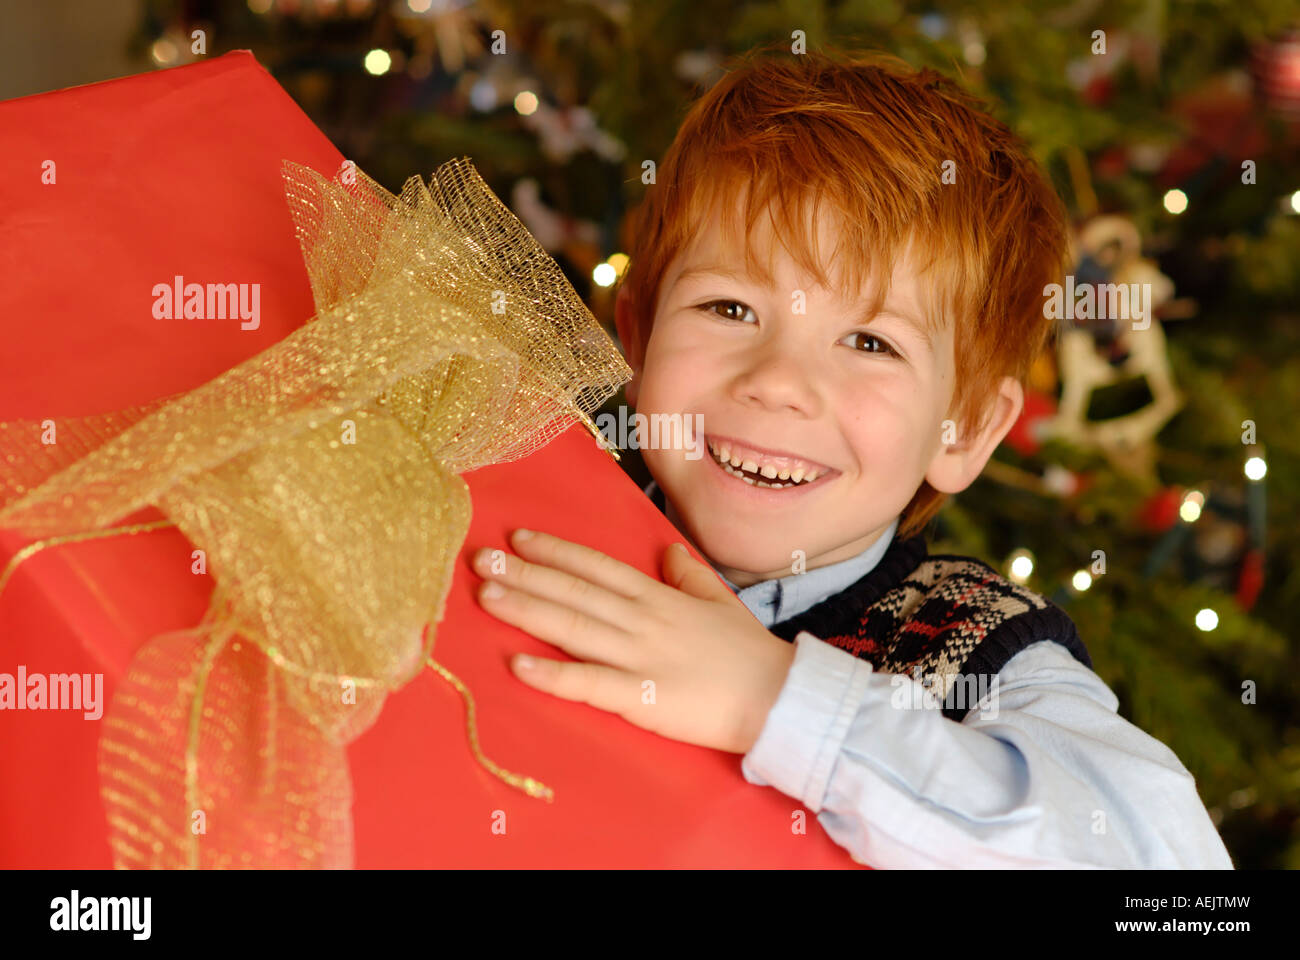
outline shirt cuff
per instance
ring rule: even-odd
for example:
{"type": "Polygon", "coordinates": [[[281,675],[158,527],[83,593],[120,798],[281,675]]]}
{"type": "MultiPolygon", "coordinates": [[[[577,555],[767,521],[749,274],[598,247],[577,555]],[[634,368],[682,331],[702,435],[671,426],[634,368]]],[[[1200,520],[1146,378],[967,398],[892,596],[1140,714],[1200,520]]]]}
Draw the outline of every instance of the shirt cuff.
{"type": "Polygon", "coordinates": [[[795,638],[796,652],[786,681],[752,749],[742,758],[742,772],[748,782],[761,786],[770,786],[799,800],[815,814],[820,811],[832,771],[852,721],[864,699],[873,665],[802,630],[795,638]]]}

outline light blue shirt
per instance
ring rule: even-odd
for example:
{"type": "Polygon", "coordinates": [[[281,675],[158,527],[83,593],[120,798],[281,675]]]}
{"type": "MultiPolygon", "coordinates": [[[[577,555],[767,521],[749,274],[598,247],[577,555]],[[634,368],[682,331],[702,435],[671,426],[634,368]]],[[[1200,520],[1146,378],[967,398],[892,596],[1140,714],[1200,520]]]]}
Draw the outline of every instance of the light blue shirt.
{"type": "MultiPolygon", "coordinates": [[[[1031,643],[1006,664],[984,698],[959,723],[918,705],[926,700],[912,677],[875,672],[867,662],[802,630],[789,674],[754,746],[741,762],[747,781],[780,790],[812,810],[830,837],[859,862],[881,868],[1232,868],[1232,862],[1198,794],[1192,776],[1168,747],[1117,715],[1118,699],[1102,680],[1054,640],[1031,643]]],[[[884,536],[857,557],[831,565],[733,590],[765,627],[784,621],[850,585],[875,568],[897,531],[897,518],[884,536]]]]}
{"type": "Polygon", "coordinates": [[[899,518],[895,518],[882,536],[871,546],[853,558],[801,573],[759,582],[741,589],[719,572],[721,578],[764,626],[770,627],[812,607],[860,579],[872,570],[888,550],[899,525],[899,518]]]}

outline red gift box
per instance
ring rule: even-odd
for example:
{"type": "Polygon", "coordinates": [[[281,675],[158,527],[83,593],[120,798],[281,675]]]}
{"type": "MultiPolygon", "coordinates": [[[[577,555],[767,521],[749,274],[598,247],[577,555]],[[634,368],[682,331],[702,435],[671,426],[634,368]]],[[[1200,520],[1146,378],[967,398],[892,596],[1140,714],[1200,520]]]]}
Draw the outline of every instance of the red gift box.
{"type": "MultiPolygon", "coordinates": [[[[240,51],[204,63],[0,103],[0,261],[6,281],[0,289],[0,420],[76,417],[124,408],[197,387],[280,340],[316,312],[283,192],[281,159],[295,160],[331,177],[345,160],[249,53],[240,51]],[[153,286],[177,276],[201,283],[233,277],[261,285],[260,324],[254,329],[230,320],[161,320],[153,317],[153,286]]],[[[553,788],[554,803],[528,797],[485,770],[470,751],[462,696],[429,669],[388,699],[379,721],[348,747],[354,797],[355,864],[359,867],[848,867],[856,865],[796,800],[744,781],[737,756],[667,740],[602,711],[535,692],[511,676],[507,659],[519,651],[565,660],[565,654],[483,613],[473,595],[479,580],[464,559],[482,546],[505,547],[507,532],[524,525],[589,545],[657,577],[662,550],[680,537],[587,432],[577,426],[528,459],[467,473],[474,513],[433,653],[474,695],[481,748],[496,764],[553,788]]],[[[165,530],[47,548],[21,564],[0,597],[0,673],[102,673],[105,707],[135,653],[151,636],[196,625],[207,608],[213,581],[191,573],[191,545],[177,530],[165,530]]],[[[99,868],[112,866],[95,761],[101,721],[70,710],[0,710],[0,867],[99,868]]],[[[11,531],[0,531],[0,570],[28,541],[11,531]]],[[[159,518],[152,509],[122,522],[159,518]]]]}

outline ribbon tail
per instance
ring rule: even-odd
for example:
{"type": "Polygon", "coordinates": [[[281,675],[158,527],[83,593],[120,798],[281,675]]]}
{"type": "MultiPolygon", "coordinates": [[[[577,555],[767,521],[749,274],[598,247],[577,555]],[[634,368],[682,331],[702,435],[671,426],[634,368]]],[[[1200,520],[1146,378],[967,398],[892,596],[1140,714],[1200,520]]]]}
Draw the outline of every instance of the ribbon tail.
{"type": "Polygon", "coordinates": [[[229,627],[210,622],[201,627],[155,637],[139,651],[107,712],[99,753],[101,787],[115,867],[190,867],[351,868],[354,859],[351,814],[352,789],[344,742],[327,737],[293,708],[265,655],[229,627]]]}

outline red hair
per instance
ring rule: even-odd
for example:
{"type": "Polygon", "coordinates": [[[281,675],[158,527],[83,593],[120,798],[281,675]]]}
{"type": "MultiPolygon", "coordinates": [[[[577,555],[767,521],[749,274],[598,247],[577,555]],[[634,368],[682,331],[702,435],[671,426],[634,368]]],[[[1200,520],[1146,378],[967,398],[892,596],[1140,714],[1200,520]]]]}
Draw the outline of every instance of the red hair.
{"type": "MultiPolygon", "coordinates": [[[[749,240],[759,214],[768,209],[777,237],[798,265],[827,289],[833,289],[816,246],[815,217],[824,204],[835,217],[841,239],[833,258],[847,296],[873,286],[872,310],[881,308],[895,264],[910,252],[927,279],[925,321],[931,329],[954,324],[956,379],[951,414],[961,439],[985,423],[1003,375],[1023,381],[1053,328],[1043,309],[1043,287],[1063,277],[1068,246],[1068,223],[1061,201],[1021,140],[952,81],[932,69],[915,70],[897,58],[877,53],[830,51],[783,55],[771,44],[741,55],[687,113],[641,204],[628,219],[631,262],[624,280],[630,329],[624,347],[635,367],[643,361],[663,278],[673,260],[712,216],[734,238],[736,198],[745,193],[746,262],[753,276],[771,283],[771,267],[756,263],[749,240]]],[[[948,496],[923,481],[900,520],[899,535],[906,538],[924,528],[948,496]]]]}

